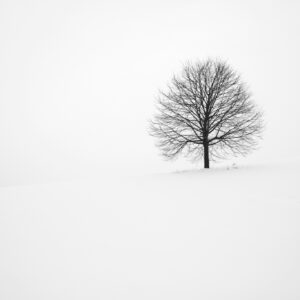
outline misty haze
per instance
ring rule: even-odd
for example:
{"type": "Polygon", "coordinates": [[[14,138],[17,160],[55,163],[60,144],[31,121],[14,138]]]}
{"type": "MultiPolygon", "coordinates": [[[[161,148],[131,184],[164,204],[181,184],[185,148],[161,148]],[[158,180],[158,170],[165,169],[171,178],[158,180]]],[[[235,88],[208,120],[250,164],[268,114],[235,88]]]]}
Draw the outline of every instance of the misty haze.
{"type": "MultiPolygon", "coordinates": [[[[298,300],[300,296],[300,194],[299,190],[300,166],[299,118],[300,20],[300,3],[296,1],[178,0],[173,1],[67,0],[41,1],[1,0],[0,8],[0,300],[89,299],[159,299],[298,300]],[[166,94],[173,101],[167,110],[158,110],[158,105],[176,75],[180,77],[185,67],[194,66],[199,76],[198,62],[215,61],[205,69],[222,75],[209,97],[189,98],[188,107],[182,94],[166,94]],[[234,77],[235,88],[221,92],[222,77],[231,68],[241,76],[241,82],[234,77]],[[226,103],[233,103],[229,110],[238,103],[238,109],[228,117],[226,103]],[[199,112],[197,119],[185,112],[199,112]],[[183,148],[192,141],[193,147],[183,148]],[[245,118],[239,119],[241,112],[245,118]]],[[[176,87],[182,92],[182,82],[176,87]]]]}

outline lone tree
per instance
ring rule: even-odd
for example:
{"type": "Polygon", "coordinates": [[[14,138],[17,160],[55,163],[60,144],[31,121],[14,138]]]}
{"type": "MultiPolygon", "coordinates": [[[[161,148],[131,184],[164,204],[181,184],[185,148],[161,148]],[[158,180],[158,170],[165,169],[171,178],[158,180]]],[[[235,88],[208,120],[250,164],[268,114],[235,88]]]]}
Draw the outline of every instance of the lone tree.
{"type": "Polygon", "coordinates": [[[164,157],[171,159],[176,157],[180,154],[194,158],[204,158],[204,168],[209,168],[210,159],[223,158],[230,154],[236,155],[240,154],[244,155],[254,149],[262,130],[262,114],[253,103],[249,92],[237,73],[233,71],[227,63],[220,61],[209,60],[193,64],[186,64],[180,76],[174,76],[166,92],[160,91],[158,99],[158,112],[150,122],[150,134],[157,138],[159,147],[164,157]]]}

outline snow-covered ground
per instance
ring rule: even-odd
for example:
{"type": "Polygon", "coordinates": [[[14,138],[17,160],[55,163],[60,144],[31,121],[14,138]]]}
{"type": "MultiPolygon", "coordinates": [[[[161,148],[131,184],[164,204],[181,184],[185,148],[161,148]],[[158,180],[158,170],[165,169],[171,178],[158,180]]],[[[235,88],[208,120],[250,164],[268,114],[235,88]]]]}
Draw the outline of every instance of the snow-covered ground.
{"type": "Polygon", "coordinates": [[[206,170],[173,172],[139,176],[107,175],[91,179],[4,187],[0,187],[0,300],[26,300],[124,299],[137,300],[152,299],[175,300],[210,299],[227,300],[296,300],[300,299],[300,197],[299,186],[300,164],[250,165],[206,170]]]}

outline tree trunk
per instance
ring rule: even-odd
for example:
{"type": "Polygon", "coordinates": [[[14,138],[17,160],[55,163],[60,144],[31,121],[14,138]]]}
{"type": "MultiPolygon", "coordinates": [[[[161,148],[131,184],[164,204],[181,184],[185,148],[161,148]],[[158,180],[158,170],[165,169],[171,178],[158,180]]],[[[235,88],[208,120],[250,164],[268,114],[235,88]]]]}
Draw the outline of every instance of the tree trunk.
{"type": "Polygon", "coordinates": [[[204,168],[209,168],[209,145],[206,143],[203,144],[204,150],[204,168]]]}

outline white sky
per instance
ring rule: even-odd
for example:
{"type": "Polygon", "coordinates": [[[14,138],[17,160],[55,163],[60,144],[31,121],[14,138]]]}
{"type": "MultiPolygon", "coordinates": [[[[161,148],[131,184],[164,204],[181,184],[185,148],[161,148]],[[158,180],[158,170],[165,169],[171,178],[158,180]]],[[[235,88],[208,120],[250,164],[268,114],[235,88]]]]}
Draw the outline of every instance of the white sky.
{"type": "Polygon", "coordinates": [[[145,1],[98,1],[82,0],[28,1],[0,0],[0,185],[17,182],[34,181],[42,177],[55,178],[59,175],[76,174],[110,168],[123,170],[176,168],[176,163],[165,163],[159,155],[153,140],[147,133],[147,122],[153,114],[157,90],[164,87],[174,72],[178,72],[185,61],[215,57],[226,59],[242,76],[249,85],[257,103],[265,112],[267,127],[260,151],[255,154],[260,161],[285,157],[292,159],[300,156],[299,130],[300,94],[299,90],[300,50],[300,1],[295,1],[145,1]]]}

